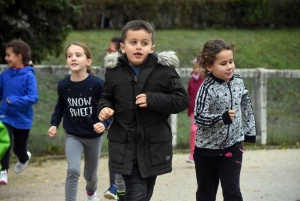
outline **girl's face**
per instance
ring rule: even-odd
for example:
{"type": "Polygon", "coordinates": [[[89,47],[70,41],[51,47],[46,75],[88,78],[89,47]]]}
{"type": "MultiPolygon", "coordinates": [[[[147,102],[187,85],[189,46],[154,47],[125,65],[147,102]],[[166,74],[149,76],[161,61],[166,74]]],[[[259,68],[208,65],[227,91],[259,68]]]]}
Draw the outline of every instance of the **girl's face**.
{"type": "Polygon", "coordinates": [[[24,67],[22,59],[22,55],[20,54],[16,54],[13,52],[13,48],[12,47],[8,47],[7,49],[6,47],[6,54],[5,59],[9,66],[11,67],[20,68],[24,67]]]}
{"type": "Polygon", "coordinates": [[[92,59],[89,59],[87,58],[83,48],[79,46],[75,45],[71,45],[67,50],[67,56],[66,63],[71,71],[73,72],[71,73],[86,73],[87,67],[91,65],[92,61],[92,59]]]}
{"type": "Polygon", "coordinates": [[[193,62],[193,69],[192,73],[196,75],[199,75],[200,73],[200,69],[195,62],[194,64],[193,62]]]}
{"type": "Polygon", "coordinates": [[[208,65],[207,64],[206,69],[210,72],[216,77],[223,80],[228,83],[232,77],[235,67],[233,59],[233,52],[230,50],[223,50],[219,53],[218,53],[214,62],[212,65],[208,65]]]}

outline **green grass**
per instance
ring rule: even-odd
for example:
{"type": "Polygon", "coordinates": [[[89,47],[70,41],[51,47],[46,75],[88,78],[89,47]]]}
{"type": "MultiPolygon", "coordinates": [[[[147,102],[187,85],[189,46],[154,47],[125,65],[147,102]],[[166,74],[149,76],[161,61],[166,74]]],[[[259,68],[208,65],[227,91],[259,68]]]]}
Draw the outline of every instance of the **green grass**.
{"type": "MultiPolygon", "coordinates": [[[[228,42],[232,42],[236,44],[237,50],[235,56],[235,63],[238,68],[252,68],[261,67],[269,69],[300,69],[300,29],[293,30],[258,30],[254,31],[246,30],[171,30],[157,31],[155,38],[155,51],[172,50],[176,51],[183,67],[191,67],[190,62],[207,40],[220,38],[228,42]]],[[[268,145],[279,145],[284,147],[291,145],[299,144],[300,138],[300,112],[299,108],[300,102],[300,83],[299,79],[268,79],[268,123],[267,128],[268,136],[267,141],[268,145]]],[[[37,75],[37,79],[39,88],[39,102],[35,106],[35,116],[29,140],[28,147],[35,155],[58,154],[64,154],[65,135],[61,125],[59,128],[59,135],[55,138],[51,139],[47,134],[50,124],[50,120],[56,101],[57,96],[56,91],[57,82],[65,76],[63,75],[37,75]]],[[[85,43],[90,47],[93,54],[93,66],[100,66],[111,37],[120,33],[120,31],[112,30],[99,31],[75,31],[70,34],[66,40],[64,47],[73,41],[80,41],[85,43]]],[[[185,110],[178,115],[177,149],[188,149],[189,145],[189,119],[185,110]]],[[[37,65],[65,65],[64,49],[58,58],[48,56],[46,60],[37,65]]],[[[107,153],[107,141],[105,132],[104,138],[103,151],[107,153]]],[[[246,85],[252,91],[251,79],[245,79],[246,85]]],[[[189,78],[183,78],[185,84],[189,78]]]]}
{"type": "MultiPolygon", "coordinates": [[[[196,55],[207,40],[216,39],[220,38],[229,43],[235,43],[236,45],[235,64],[240,68],[253,68],[260,67],[270,69],[300,69],[300,60],[298,59],[300,56],[300,29],[294,29],[292,30],[257,30],[253,31],[249,30],[164,30],[156,31],[155,36],[155,51],[173,50],[177,53],[183,67],[191,67],[190,62],[196,55]]],[[[93,54],[93,66],[102,66],[102,59],[105,55],[106,50],[111,37],[115,35],[119,35],[121,31],[111,30],[98,31],[81,31],[71,32],[67,38],[64,46],[66,47],[71,41],[80,41],[86,43],[90,48],[93,54]]],[[[45,64],[60,65],[65,64],[64,49],[58,58],[49,57],[40,64],[45,64]]]]}

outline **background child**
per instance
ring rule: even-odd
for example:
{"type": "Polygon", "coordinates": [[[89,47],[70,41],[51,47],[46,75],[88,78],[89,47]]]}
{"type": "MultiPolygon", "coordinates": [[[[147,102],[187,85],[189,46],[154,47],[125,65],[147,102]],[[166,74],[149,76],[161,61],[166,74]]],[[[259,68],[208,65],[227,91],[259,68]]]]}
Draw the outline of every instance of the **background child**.
{"type": "Polygon", "coordinates": [[[110,122],[99,122],[96,112],[97,105],[100,95],[103,91],[103,85],[104,83],[102,79],[93,75],[93,71],[91,70],[92,58],[91,51],[86,45],[79,42],[73,42],[66,48],[66,62],[72,74],[64,79],[60,80],[57,87],[58,99],[51,120],[51,126],[48,131],[51,138],[57,135],[57,129],[63,117],[63,126],[66,132],[66,157],[68,165],[67,175],[65,187],[65,194],[66,200],[74,201],[76,200],[78,180],[80,175],[81,154],[84,153],[84,177],[86,181],[86,186],[87,200],[98,200],[96,193],[98,179],[97,175],[97,171],[103,138],[103,132],[110,122]]]}
{"type": "MultiPolygon", "coordinates": [[[[9,69],[4,70],[0,75],[0,96],[1,100],[0,113],[0,121],[4,124],[8,131],[10,136],[10,142],[13,138],[13,148],[14,152],[19,159],[14,168],[15,173],[20,173],[24,171],[32,154],[27,149],[27,142],[30,130],[32,128],[33,116],[33,106],[38,100],[38,89],[32,62],[31,61],[31,54],[30,47],[24,42],[20,40],[12,40],[6,44],[6,55],[5,59],[9,65],[9,69]]],[[[10,152],[10,148],[9,146],[1,161],[2,168],[0,175],[0,184],[8,184],[8,175],[10,152]]]]}
{"type": "Polygon", "coordinates": [[[171,51],[154,54],[154,31],[151,25],[147,22],[138,20],[128,22],[123,28],[122,33],[121,54],[116,53],[108,54],[104,59],[104,66],[107,70],[105,76],[105,91],[99,102],[98,111],[100,120],[104,120],[113,116],[114,119],[108,132],[109,146],[109,156],[110,170],[116,173],[122,174],[126,185],[126,189],[125,200],[135,201],[138,200],[150,200],[152,195],[157,175],[168,173],[172,171],[172,135],[170,126],[167,121],[170,114],[174,113],[178,113],[186,109],[189,104],[189,97],[175,68],[179,65],[178,57],[171,51]]]}
{"type": "MultiPolygon", "coordinates": [[[[116,174],[110,171],[109,170],[110,186],[106,192],[104,193],[104,197],[108,199],[112,199],[122,201],[124,197],[125,193],[125,184],[123,178],[121,174],[116,174]]],[[[108,54],[116,52],[120,49],[120,43],[122,42],[122,38],[118,36],[114,36],[111,40],[108,48],[106,54],[108,54]]],[[[105,67],[104,70],[104,75],[105,73],[105,67]]]]}
{"type": "Polygon", "coordinates": [[[194,157],[193,159],[194,150],[195,146],[196,134],[197,127],[194,122],[194,110],[196,95],[199,88],[201,84],[202,84],[204,80],[201,76],[200,71],[200,69],[197,64],[197,59],[195,59],[192,61],[193,69],[191,76],[192,76],[188,83],[188,87],[187,91],[190,98],[190,104],[188,108],[187,109],[187,113],[190,118],[190,154],[186,160],[186,162],[190,163],[194,163],[194,157]]]}
{"type": "Polygon", "coordinates": [[[197,200],[215,201],[218,187],[220,179],[223,192],[224,200],[238,201],[242,201],[242,195],[240,191],[240,173],[242,165],[242,156],[243,152],[242,145],[242,141],[254,143],[256,138],[255,121],[249,94],[240,75],[233,74],[235,68],[234,61],[234,44],[227,44],[221,40],[212,40],[205,43],[203,49],[197,54],[197,63],[204,71],[205,77],[207,77],[199,89],[196,100],[196,104],[194,113],[195,117],[195,122],[198,127],[196,137],[196,145],[194,153],[194,157],[198,187],[196,195],[197,200]]]}
{"type": "MultiPolygon", "coordinates": [[[[1,121],[0,124],[0,161],[8,148],[9,148],[10,144],[10,139],[8,131],[4,124],[1,121]]],[[[0,183],[1,185],[3,181],[2,178],[0,178],[0,183]]],[[[1,162],[0,164],[0,170],[2,167],[1,162]]],[[[0,176],[1,177],[1,174],[0,176]]]]}

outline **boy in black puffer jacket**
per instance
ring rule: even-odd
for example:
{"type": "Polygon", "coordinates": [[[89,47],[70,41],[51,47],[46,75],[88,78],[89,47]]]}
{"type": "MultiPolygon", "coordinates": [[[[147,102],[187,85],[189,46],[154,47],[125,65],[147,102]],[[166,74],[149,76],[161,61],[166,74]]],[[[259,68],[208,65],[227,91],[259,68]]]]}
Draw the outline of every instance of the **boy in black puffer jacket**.
{"type": "Polygon", "coordinates": [[[125,200],[136,201],[141,200],[148,201],[152,196],[157,175],[168,173],[172,171],[172,134],[170,126],[167,121],[169,115],[178,113],[186,109],[189,104],[189,97],[175,68],[179,66],[179,60],[173,51],[162,52],[158,54],[154,53],[154,31],[151,25],[147,22],[139,20],[135,20],[127,23],[122,30],[122,34],[121,53],[116,53],[108,54],[104,59],[106,71],[104,92],[101,97],[98,106],[99,119],[104,120],[113,116],[114,120],[108,133],[110,170],[116,173],[122,174],[126,185],[126,189],[125,200]]]}

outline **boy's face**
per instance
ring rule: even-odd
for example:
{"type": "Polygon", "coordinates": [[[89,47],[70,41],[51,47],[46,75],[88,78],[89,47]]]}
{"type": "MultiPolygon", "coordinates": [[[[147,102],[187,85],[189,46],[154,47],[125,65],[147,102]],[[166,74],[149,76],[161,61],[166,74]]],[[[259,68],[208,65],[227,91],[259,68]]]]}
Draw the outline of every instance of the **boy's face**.
{"type": "Polygon", "coordinates": [[[143,29],[140,30],[136,30],[136,31],[132,30],[128,30],[126,34],[125,42],[120,44],[122,53],[127,55],[128,61],[129,59],[129,64],[135,66],[140,66],[146,59],[149,53],[153,53],[155,45],[152,45],[152,34],[151,34],[147,32],[143,29]]]}

